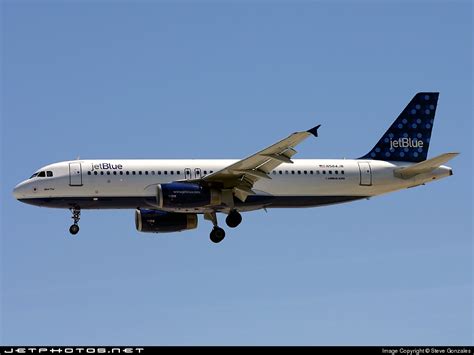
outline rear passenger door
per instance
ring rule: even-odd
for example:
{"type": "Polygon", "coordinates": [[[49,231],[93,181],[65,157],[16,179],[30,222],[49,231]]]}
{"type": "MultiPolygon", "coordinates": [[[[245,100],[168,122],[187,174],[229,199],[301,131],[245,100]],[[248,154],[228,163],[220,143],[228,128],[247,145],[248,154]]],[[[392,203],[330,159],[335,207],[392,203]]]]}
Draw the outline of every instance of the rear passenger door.
{"type": "Polygon", "coordinates": [[[365,186],[371,186],[372,184],[372,174],[370,164],[365,162],[363,163],[358,163],[359,167],[360,177],[360,185],[365,186]]]}

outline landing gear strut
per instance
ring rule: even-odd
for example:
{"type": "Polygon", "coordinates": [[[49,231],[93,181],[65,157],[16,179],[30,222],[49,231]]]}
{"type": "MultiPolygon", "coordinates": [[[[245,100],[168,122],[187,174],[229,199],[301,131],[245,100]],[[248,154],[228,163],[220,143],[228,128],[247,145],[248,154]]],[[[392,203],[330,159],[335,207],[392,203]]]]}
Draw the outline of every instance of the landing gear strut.
{"type": "Polygon", "coordinates": [[[226,218],[226,223],[230,228],[234,228],[238,226],[242,221],[242,217],[240,213],[236,210],[232,210],[228,215],[226,218]]]}
{"type": "Polygon", "coordinates": [[[75,208],[70,208],[70,212],[71,211],[73,215],[72,218],[74,222],[73,225],[70,226],[69,231],[72,235],[76,235],[79,231],[79,228],[78,223],[80,219],[80,215],[81,211],[79,207],[73,207],[75,208]]]}
{"type": "Polygon", "coordinates": [[[211,220],[214,226],[213,229],[210,234],[210,240],[215,243],[218,243],[222,241],[225,237],[225,232],[223,228],[218,227],[216,212],[213,212],[206,215],[205,218],[211,220]]]}

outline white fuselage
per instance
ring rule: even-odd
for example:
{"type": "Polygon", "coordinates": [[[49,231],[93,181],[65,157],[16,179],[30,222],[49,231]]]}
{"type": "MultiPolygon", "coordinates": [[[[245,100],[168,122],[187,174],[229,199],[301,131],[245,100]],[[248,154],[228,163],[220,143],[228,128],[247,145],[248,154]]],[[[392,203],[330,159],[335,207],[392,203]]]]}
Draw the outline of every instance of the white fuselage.
{"type": "MultiPolygon", "coordinates": [[[[38,173],[45,172],[44,177],[36,176],[20,183],[14,190],[15,197],[23,202],[46,207],[70,208],[75,207],[95,209],[110,208],[158,208],[156,203],[157,185],[177,181],[199,179],[232,164],[237,160],[100,160],[69,161],[52,164],[39,169],[38,173]]],[[[306,207],[345,202],[386,193],[418,185],[451,175],[451,168],[441,166],[426,174],[421,174],[409,179],[404,179],[394,176],[394,169],[412,164],[406,163],[370,160],[312,159],[295,159],[293,164],[282,164],[267,175],[271,179],[261,179],[255,183],[253,190],[257,195],[249,196],[245,202],[236,201],[235,208],[244,211],[267,207],[306,207]]],[[[190,209],[175,208],[166,210],[177,212],[188,212],[205,213],[207,207],[190,209]]]]}

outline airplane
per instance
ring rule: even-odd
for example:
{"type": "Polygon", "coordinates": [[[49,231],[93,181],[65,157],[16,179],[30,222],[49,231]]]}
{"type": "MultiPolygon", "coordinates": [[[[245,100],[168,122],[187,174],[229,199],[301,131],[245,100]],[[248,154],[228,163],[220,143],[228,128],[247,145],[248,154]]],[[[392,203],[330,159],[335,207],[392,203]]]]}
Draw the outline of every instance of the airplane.
{"type": "Polygon", "coordinates": [[[242,222],[242,213],[261,209],[323,206],[359,200],[425,184],[452,175],[452,168],[442,165],[460,153],[446,153],[427,160],[428,152],[439,92],[418,92],[372,149],[365,155],[357,159],[293,159],[297,145],[310,136],[318,137],[318,125],[306,131],[296,132],[284,139],[242,160],[108,160],[104,159],[64,161],[45,166],[39,169],[28,179],[18,184],[13,191],[14,197],[22,202],[40,207],[67,208],[72,212],[73,223],[68,231],[75,236],[79,231],[80,214],[82,209],[135,209],[135,223],[137,231],[158,233],[182,231],[197,228],[198,220],[197,215],[201,214],[214,225],[209,239],[216,244],[225,238],[225,231],[218,224],[217,213],[227,214],[225,221],[228,227],[235,228],[242,222]]]}

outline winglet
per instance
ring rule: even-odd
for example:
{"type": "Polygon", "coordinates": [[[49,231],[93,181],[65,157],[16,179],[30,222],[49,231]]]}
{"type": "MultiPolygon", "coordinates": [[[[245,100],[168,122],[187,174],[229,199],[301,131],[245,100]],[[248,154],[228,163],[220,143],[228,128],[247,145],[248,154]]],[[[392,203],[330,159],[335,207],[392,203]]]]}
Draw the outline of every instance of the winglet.
{"type": "Polygon", "coordinates": [[[316,137],[318,137],[318,130],[321,125],[318,125],[306,131],[312,134],[316,137]]]}

